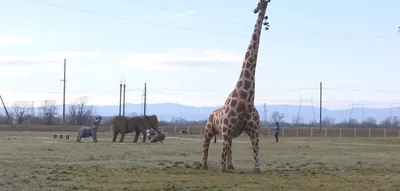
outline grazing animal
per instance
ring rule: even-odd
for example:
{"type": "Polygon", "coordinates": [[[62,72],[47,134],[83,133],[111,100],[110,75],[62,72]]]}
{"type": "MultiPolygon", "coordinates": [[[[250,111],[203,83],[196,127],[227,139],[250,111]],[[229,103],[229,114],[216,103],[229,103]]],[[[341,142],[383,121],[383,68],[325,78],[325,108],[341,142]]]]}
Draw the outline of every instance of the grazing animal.
{"type": "Polygon", "coordinates": [[[143,134],[142,142],[146,142],[147,136],[147,132],[145,131],[151,128],[153,128],[158,134],[162,134],[158,131],[158,119],[156,115],[152,115],[148,116],[137,116],[133,117],[117,116],[112,120],[111,129],[113,133],[112,143],[113,142],[115,142],[118,134],[121,134],[120,141],[118,142],[123,142],[124,138],[127,133],[136,132],[135,137],[133,141],[135,144],[138,140],[140,132],[141,133],[143,134]]]}
{"type": "Polygon", "coordinates": [[[150,140],[151,140],[157,137],[157,132],[155,130],[151,128],[151,129],[146,130],[147,136],[149,141],[150,140]]]}
{"type": "Polygon", "coordinates": [[[94,122],[92,127],[82,127],[79,129],[78,129],[76,142],[81,142],[82,137],[83,138],[92,137],[93,141],[93,142],[97,142],[97,135],[98,127],[101,121],[101,116],[97,116],[94,122]]]}
{"type": "Polygon", "coordinates": [[[162,144],[164,139],[165,141],[165,135],[161,133],[162,134],[158,134],[155,138],[151,140],[151,143],[155,143],[159,141],[160,141],[162,144]]]}
{"type": "MultiPolygon", "coordinates": [[[[254,12],[255,14],[258,13],[258,15],[250,43],[246,52],[242,66],[240,76],[235,87],[229,95],[222,107],[212,112],[209,116],[205,129],[203,144],[203,154],[202,165],[203,169],[208,169],[207,163],[210,140],[217,134],[222,134],[223,141],[221,155],[220,172],[233,172],[234,168],[232,162],[232,139],[239,136],[244,131],[249,135],[253,149],[254,171],[256,172],[260,172],[259,163],[259,113],[254,105],[255,89],[255,75],[259,46],[261,32],[263,23],[268,17],[265,16],[267,7],[270,0],[260,0],[254,12]]],[[[263,25],[267,25],[267,30],[270,25],[266,21],[263,25]]]]}

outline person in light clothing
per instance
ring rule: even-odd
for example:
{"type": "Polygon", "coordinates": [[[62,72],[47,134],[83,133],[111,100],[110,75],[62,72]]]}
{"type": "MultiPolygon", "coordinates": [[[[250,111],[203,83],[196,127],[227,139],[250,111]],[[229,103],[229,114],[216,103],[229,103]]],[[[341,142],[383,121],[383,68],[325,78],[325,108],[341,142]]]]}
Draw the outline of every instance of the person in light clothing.
{"type": "Polygon", "coordinates": [[[276,122],[276,125],[274,129],[274,133],[276,141],[277,143],[279,141],[278,138],[280,130],[279,123],[280,122],[276,122]]]}

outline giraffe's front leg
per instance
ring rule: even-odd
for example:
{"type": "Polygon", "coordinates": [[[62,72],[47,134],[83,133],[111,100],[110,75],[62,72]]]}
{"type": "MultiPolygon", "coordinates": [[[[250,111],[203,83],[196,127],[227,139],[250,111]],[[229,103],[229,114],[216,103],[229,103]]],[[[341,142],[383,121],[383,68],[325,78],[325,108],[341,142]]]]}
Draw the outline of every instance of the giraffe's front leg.
{"type": "Polygon", "coordinates": [[[209,123],[206,124],[206,125],[204,137],[203,144],[203,151],[202,168],[203,170],[207,170],[208,168],[207,162],[208,158],[208,153],[211,139],[214,135],[214,133],[212,131],[212,125],[209,123]]]}
{"type": "Polygon", "coordinates": [[[231,135],[227,132],[229,132],[228,130],[229,126],[224,124],[223,123],[221,130],[222,128],[222,134],[221,132],[223,139],[223,144],[221,154],[220,172],[224,173],[230,171],[227,171],[227,159],[229,150],[231,146],[231,141],[228,140],[231,140],[231,135]]]}
{"type": "Polygon", "coordinates": [[[251,141],[253,152],[254,168],[254,172],[258,173],[259,171],[260,173],[259,160],[259,128],[258,130],[259,125],[257,123],[255,126],[253,122],[251,125],[251,128],[247,129],[246,131],[251,141]]]}
{"type": "Polygon", "coordinates": [[[232,138],[230,138],[229,141],[228,141],[230,145],[227,156],[227,169],[228,171],[232,171],[232,172],[236,169],[233,167],[232,156],[232,138]]]}

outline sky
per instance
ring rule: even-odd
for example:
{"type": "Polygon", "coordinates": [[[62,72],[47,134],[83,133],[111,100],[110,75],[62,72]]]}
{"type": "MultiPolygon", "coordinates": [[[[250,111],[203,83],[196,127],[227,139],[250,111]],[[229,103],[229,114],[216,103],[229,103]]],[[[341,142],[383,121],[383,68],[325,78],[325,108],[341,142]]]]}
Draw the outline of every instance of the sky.
{"type": "MultiPolygon", "coordinates": [[[[46,100],[53,100],[58,104],[62,104],[63,59],[67,59],[66,103],[75,103],[82,99],[90,104],[101,105],[117,105],[119,101],[119,83],[123,77],[127,87],[126,99],[127,103],[142,103],[143,85],[147,83],[147,103],[177,103],[194,106],[211,106],[222,105],[236,83],[257,16],[252,12],[259,1],[234,1],[210,0],[199,1],[185,0],[155,0],[151,1],[133,0],[0,0],[0,92],[7,106],[16,103],[32,103],[38,107],[46,100]]],[[[400,28],[400,1],[386,0],[380,3],[370,0],[310,0],[304,1],[282,0],[272,0],[268,7],[267,13],[271,27],[268,31],[262,31],[256,74],[256,104],[292,104],[317,105],[319,101],[319,83],[323,81],[323,105],[328,108],[340,108],[361,105],[365,107],[388,107],[400,105],[400,89],[399,84],[400,28]]]]}

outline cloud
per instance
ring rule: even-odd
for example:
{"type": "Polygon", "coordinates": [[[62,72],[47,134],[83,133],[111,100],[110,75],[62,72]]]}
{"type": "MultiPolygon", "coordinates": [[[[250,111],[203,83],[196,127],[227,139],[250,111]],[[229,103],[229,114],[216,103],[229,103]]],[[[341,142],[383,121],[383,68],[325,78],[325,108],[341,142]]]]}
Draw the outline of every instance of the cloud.
{"type": "Polygon", "coordinates": [[[13,36],[0,36],[0,47],[5,46],[16,45],[20,45],[30,43],[32,42],[32,40],[28,38],[13,36]]]}
{"type": "Polygon", "coordinates": [[[21,65],[31,65],[35,64],[52,63],[62,63],[64,59],[64,58],[68,60],[87,58],[91,58],[100,56],[100,52],[46,52],[36,56],[0,56],[0,65],[8,65],[12,66],[21,65]]]}
{"type": "Polygon", "coordinates": [[[224,51],[210,50],[206,50],[198,51],[190,49],[176,49],[172,50],[163,52],[136,53],[132,53],[128,58],[121,62],[121,67],[126,67],[144,70],[184,71],[191,70],[201,72],[214,72],[222,68],[227,66],[227,64],[237,63],[241,63],[243,59],[243,55],[239,55],[231,52],[224,51]]]}

